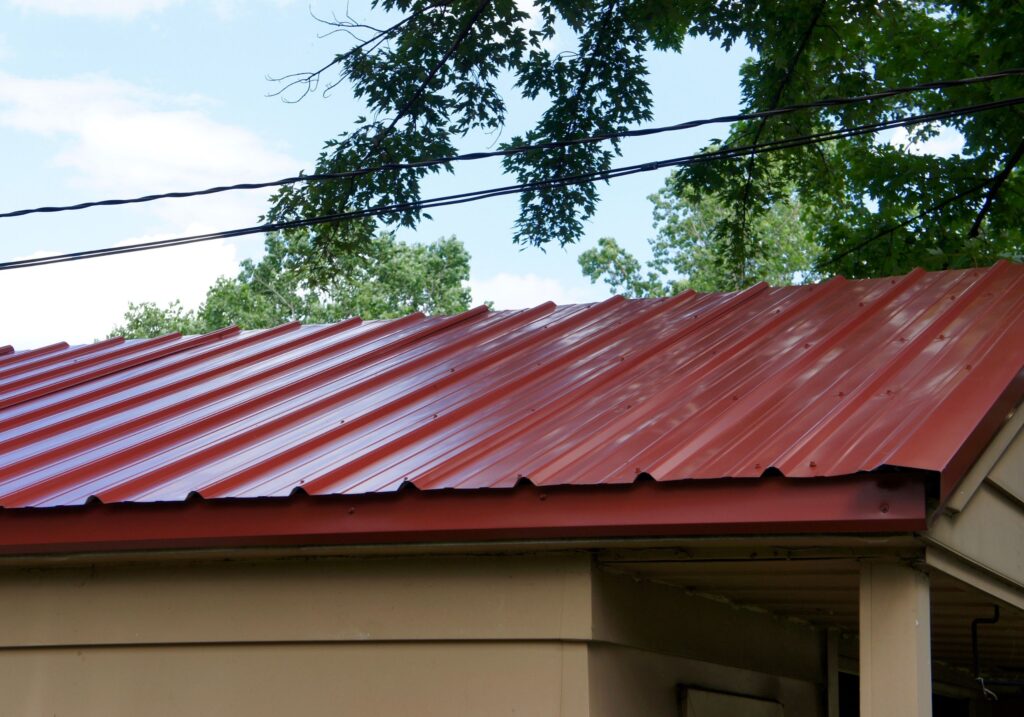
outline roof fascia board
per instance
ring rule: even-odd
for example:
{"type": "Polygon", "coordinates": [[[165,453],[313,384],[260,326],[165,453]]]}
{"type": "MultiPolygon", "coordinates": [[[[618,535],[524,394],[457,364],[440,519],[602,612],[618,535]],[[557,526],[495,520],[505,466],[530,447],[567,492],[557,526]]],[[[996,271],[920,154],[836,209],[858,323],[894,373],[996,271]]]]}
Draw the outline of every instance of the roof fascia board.
{"type": "MultiPolygon", "coordinates": [[[[994,437],[999,436],[1009,420],[1024,399],[1024,370],[1021,370],[960,447],[945,469],[941,473],[941,495],[944,501],[943,510],[950,500],[976,464],[987,454],[987,450],[995,443],[994,437]]],[[[968,495],[973,492],[968,487],[968,495]]],[[[965,506],[966,500],[961,504],[965,506]]]]}
{"type": "Polygon", "coordinates": [[[927,547],[925,551],[925,561],[928,566],[975,588],[1017,609],[1024,610],[1024,590],[995,573],[944,546],[934,544],[927,547]]]}
{"type": "Polygon", "coordinates": [[[0,555],[17,556],[64,553],[317,545],[348,545],[671,536],[726,536],[772,534],[911,533],[926,528],[925,484],[929,473],[863,474],[836,479],[691,480],[662,483],[648,481],[622,486],[567,486],[548,489],[525,485],[506,490],[442,491],[403,490],[392,494],[314,497],[300,494],[278,499],[193,500],[183,503],[89,505],[81,508],[8,509],[0,512],[0,555]]]}

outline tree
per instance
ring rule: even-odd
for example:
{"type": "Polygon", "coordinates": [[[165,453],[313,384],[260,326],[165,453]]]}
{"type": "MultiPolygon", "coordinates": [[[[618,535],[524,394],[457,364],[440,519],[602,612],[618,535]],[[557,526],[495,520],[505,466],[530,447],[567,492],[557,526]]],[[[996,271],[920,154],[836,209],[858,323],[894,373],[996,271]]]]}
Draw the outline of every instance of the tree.
{"type": "MultiPolygon", "coordinates": [[[[505,124],[509,91],[545,108],[534,128],[502,146],[555,141],[624,130],[651,120],[653,104],[644,53],[651,49],[684,52],[687,37],[708,36],[727,49],[744,43],[754,54],[740,71],[743,110],[766,110],[828,97],[853,96],[904,85],[971,76],[1024,65],[1024,3],[992,0],[768,0],[764,2],[629,0],[535,0],[532,18],[516,0],[371,0],[370,4],[392,24],[380,28],[348,19],[331,21],[333,38],[359,36],[319,70],[288,77],[283,90],[305,93],[346,82],[369,113],[324,146],[315,171],[325,173],[455,154],[457,140],[475,132],[497,132],[505,124]],[[557,31],[575,50],[554,54],[545,45],[557,31]]],[[[756,222],[794,190],[821,251],[819,270],[861,276],[903,271],[916,264],[932,267],[958,266],[1021,254],[1024,244],[1024,180],[1015,168],[1024,152],[1024,115],[1019,107],[1003,107],[915,127],[910,138],[919,142],[945,126],[964,135],[964,153],[951,157],[921,155],[868,135],[780,152],[778,160],[764,156],[696,165],[676,174],[678,184],[727,207],[713,230],[739,268],[756,248],[756,222]]],[[[733,124],[718,143],[728,146],[758,144],[876,122],[898,115],[928,112],[1024,95],[1024,79],[1017,77],[733,124]]],[[[275,196],[271,219],[287,220],[419,199],[421,181],[437,165],[288,187],[275,196]]],[[[514,241],[535,245],[577,242],[597,203],[594,184],[523,191],[514,241]]],[[[599,144],[577,144],[505,157],[504,169],[525,183],[609,169],[620,147],[615,140],[599,144]]],[[[365,225],[326,225],[313,231],[311,263],[327,266],[367,238],[365,225]]],[[[415,207],[395,211],[383,220],[412,227],[421,217],[415,207]]]]}
{"type": "Polygon", "coordinates": [[[354,315],[367,319],[393,318],[417,311],[433,314],[457,313],[469,307],[469,254],[454,236],[426,245],[398,242],[391,233],[383,233],[361,247],[363,252],[347,254],[337,276],[324,283],[316,283],[304,270],[311,247],[307,232],[267,235],[265,255],[257,262],[245,260],[236,279],[221,278],[209,289],[202,305],[196,310],[185,310],[177,300],[163,309],[152,303],[131,304],[122,325],[114,328],[110,335],[132,338],[152,337],[175,331],[184,334],[206,333],[232,324],[248,329],[269,327],[296,320],[312,323],[334,322],[354,315]]]}
{"type": "Polygon", "coordinates": [[[613,238],[600,238],[597,248],[584,251],[578,259],[582,270],[595,284],[600,278],[616,293],[635,298],[673,295],[687,289],[699,291],[728,291],[738,289],[757,281],[766,281],[774,285],[783,285],[815,278],[812,267],[819,251],[802,219],[799,201],[793,198],[779,200],[752,222],[750,248],[738,266],[728,244],[717,233],[715,228],[728,218],[729,208],[725,202],[714,196],[701,197],[691,190],[678,191],[676,178],[672,177],[658,193],[651,196],[656,237],[649,241],[653,256],[644,269],[638,259],[619,246],[613,238]]]}

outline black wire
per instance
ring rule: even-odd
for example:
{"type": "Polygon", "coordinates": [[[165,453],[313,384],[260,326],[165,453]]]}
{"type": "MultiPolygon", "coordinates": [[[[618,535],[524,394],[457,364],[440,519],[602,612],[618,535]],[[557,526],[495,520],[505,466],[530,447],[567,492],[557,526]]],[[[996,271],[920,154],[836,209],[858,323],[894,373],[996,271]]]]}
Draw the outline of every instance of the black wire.
{"type": "Polygon", "coordinates": [[[901,118],[754,145],[747,145],[593,172],[444,196],[415,202],[398,203],[328,215],[163,240],[154,242],[104,248],[0,263],[0,270],[16,269],[189,244],[212,240],[305,227],[344,220],[393,214],[404,211],[417,211],[540,189],[548,189],[616,178],[661,169],[743,157],[758,153],[776,151],[868,134],[880,131],[1023,104],[1024,96],[901,118]]]}
{"type": "Polygon", "coordinates": [[[851,254],[864,248],[875,241],[895,232],[930,214],[958,201],[962,200],[982,190],[994,182],[994,178],[988,178],[959,192],[948,196],[940,201],[926,207],[910,217],[894,224],[888,226],[871,236],[845,249],[839,253],[828,258],[818,265],[819,269],[836,265],[843,259],[851,254]]]}
{"type": "Polygon", "coordinates": [[[763,119],[807,109],[837,107],[927,90],[956,87],[1024,75],[1024,68],[1014,68],[976,77],[938,81],[890,89],[874,93],[850,97],[830,98],[757,112],[726,115],[649,128],[629,130],[534,144],[519,145],[497,150],[471,153],[404,163],[389,163],[343,172],[291,176],[277,180],[217,186],[199,190],[160,193],[129,198],[90,201],[71,205],[49,206],[9,211],[0,214],[0,219],[40,213],[51,213],[80,210],[102,206],[114,206],[150,202],[165,199],[186,198],[239,190],[249,190],[283,186],[306,182],[332,181],[359,177],[378,172],[424,168],[446,165],[460,161],[469,161],[508,156],[534,151],[542,151],[618,139],[642,137],[695,128],[708,125],[763,119]]]}

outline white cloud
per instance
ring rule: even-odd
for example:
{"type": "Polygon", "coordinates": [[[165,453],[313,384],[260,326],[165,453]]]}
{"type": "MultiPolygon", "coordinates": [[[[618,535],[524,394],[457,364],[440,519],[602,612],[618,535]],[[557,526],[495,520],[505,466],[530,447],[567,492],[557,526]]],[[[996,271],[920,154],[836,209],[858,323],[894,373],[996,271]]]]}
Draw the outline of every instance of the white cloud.
{"type": "Polygon", "coordinates": [[[889,139],[890,143],[898,147],[905,148],[908,153],[919,155],[933,155],[943,157],[949,157],[960,153],[964,146],[964,138],[956,129],[944,126],[939,129],[937,134],[925,140],[911,143],[911,136],[906,128],[897,128],[889,139]]]}
{"type": "MultiPolygon", "coordinates": [[[[202,111],[207,104],[203,98],[166,96],[138,86],[99,77],[52,80],[29,79],[0,72],[0,123],[5,141],[19,141],[19,135],[31,138],[50,155],[53,179],[46,188],[46,202],[59,203],[68,198],[66,188],[87,189],[87,197],[127,196],[278,177],[295,172],[299,164],[244,127],[215,120],[202,111]]],[[[129,302],[154,301],[162,305],[176,298],[194,307],[217,276],[236,274],[240,246],[252,253],[262,244],[259,236],[241,241],[214,242],[34,268],[0,272],[0,343],[24,347],[61,340],[80,342],[103,336],[122,316],[129,302]]],[[[215,195],[198,199],[175,199],[146,205],[134,215],[146,228],[146,237],[131,239],[128,243],[257,224],[270,190],[215,195]]],[[[65,252],[67,246],[44,246],[33,257],[65,252]]],[[[103,221],[103,215],[93,214],[88,222],[103,221]]]]}
{"type": "Polygon", "coordinates": [[[161,11],[172,5],[180,4],[181,0],[10,0],[10,4],[23,9],[65,16],[89,16],[131,19],[143,13],[161,11]]]}
{"type": "Polygon", "coordinates": [[[0,72],[0,127],[72,141],[53,158],[54,165],[71,171],[80,184],[96,190],[142,193],[172,189],[192,189],[214,183],[265,179],[296,170],[296,161],[268,147],[264,140],[242,127],[213,120],[203,113],[203,98],[166,96],[131,84],[94,76],[58,80],[22,78],[0,72]]]}
{"type": "Polygon", "coordinates": [[[587,303],[606,299],[608,294],[599,287],[582,284],[569,285],[556,279],[531,273],[523,274],[515,274],[502,272],[486,279],[469,281],[474,304],[479,304],[488,301],[493,302],[495,309],[518,309],[532,307],[551,300],[558,304],[587,303]]]}
{"type": "MultiPolygon", "coordinates": [[[[235,245],[218,240],[207,243],[0,272],[0,345],[11,344],[20,349],[32,348],[64,340],[72,344],[85,343],[104,336],[120,321],[130,302],[152,301],[164,305],[175,299],[192,308],[202,301],[208,286],[221,275],[234,275],[237,271],[238,258],[235,245]]],[[[136,238],[131,243],[150,241],[163,237],[136,238]]],[[[55,252],[35,252],[31,257],[51,255],[55,252]]]]}
{"type": "MultiPolygon", "coordinates": [[[[129,20],[146,13],[160,12],[170,7],[183,4],[185,0],[9,0],[9,4],[24,10],[70,17],[90,17],[129,20]]],[[[202,5],[207,5],[221,18],[231,18],[246,4],[241,0],[208,0],[202,5]]],[[[275,6],[290,5],[294,0],[266,0],[275,6]]]]}

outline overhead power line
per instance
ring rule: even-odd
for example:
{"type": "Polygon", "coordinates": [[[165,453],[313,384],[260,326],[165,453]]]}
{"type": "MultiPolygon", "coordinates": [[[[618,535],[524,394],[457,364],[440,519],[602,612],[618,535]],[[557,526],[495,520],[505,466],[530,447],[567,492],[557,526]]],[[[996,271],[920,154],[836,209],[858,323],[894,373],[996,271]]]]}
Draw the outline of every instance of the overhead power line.
{"type": "Polygon", "coordinates": [[[740,158],[760,153],[777,151],[869,134],[881,131],[1024,104],[1024,96],[900,118],[759,144],[724,148],[709,152],[625,166],[606,170],[444,196],[415,202],[404,202],[333,214],[150,242],[76,252],[0,263],[0,270],[16,269],[169,247],[254,234],[299,228],[335,222],[459,204],[528,191],[550,189],[610,179],[667,168],[740,158]]]}
{"type": "Polygon", "coordinates": [[[888,98],[923,91],[950,88],[988,82],[1015,76],[1024,76],[1024,68],[1011,68],[994,73],[961,79],[938,81],[894,88],[864,95],[825,99],[756,112],[734,114],[688,121],[676,124],[614,132],[540,143],[519,145],[497,150],[470,153],[403,163],[388,163],[337,173],[303,174],[270,181],[231,184],[196,190],[159,193],[128,198],[98,200],[69,205],[48,206],[0,212],[0,219],[36,214],[74,211],[103,206],[116,206],[151,202],[159,200],[195,197],[233,191],[270,188],[310,182],[332,181],[355,178],[383,171],[396,171],[444,166],[457,162],[503,157],[538,151],[546,151],[577,145],[603,142],[618,139],[635,138],[685,130],[713,124],[729,124],[740,121],[760,120],[810,109],[823,109],[888,98]]]}
{"type": "Polygon", "coordinates": [[[910,225],[915,222],[939,210],[973,195],[984,189],[993,183],[993,178],[986,179],[965,189],[948,196],[939,201],[924,208],[912,216],[886,227],[865,239],[828,258],[819,264],[819,268],[837,265],[843,259],[851,254],[860,250],[876,241],[910,225]]]}

